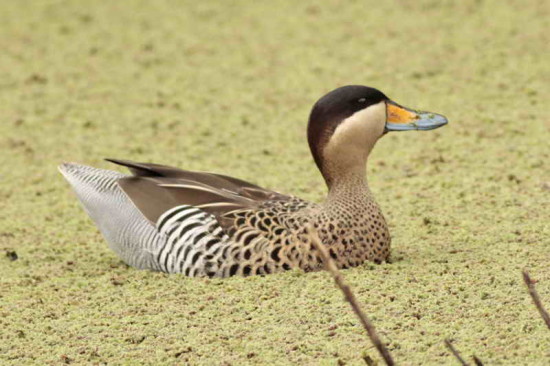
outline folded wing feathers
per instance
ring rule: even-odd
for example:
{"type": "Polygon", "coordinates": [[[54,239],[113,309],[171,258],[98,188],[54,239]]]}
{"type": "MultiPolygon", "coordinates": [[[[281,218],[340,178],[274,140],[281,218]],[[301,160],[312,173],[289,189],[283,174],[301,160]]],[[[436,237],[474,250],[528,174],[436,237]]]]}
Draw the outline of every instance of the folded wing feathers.
{"type": "Polygon", "coordinates": [[[242,205],[236,204],[238,203],[224,202],[216,202],[214,203],[209,203],[197,205],[193,206],[201,209],[208,209],[231,208],[231,207],[236,208],[242,208],[242,205]]]}
{"type": "Polygon", "coordinates": [[[265,200],[288,200],[292,198],[266,189],[236,178],[210,173],[187,171],[163,165],[144,163],[138,163],[124,160],[106,159],[109,161],[129,168],[134,176],[119,180],[119,185],[139,209],[150,221],[155,222],[163,212],[179,205],[185,205],[194,206],[218,217],[234,211],[255,209],[265,200]]]}
{"type": "Polygon", "coordinates": [[[236,192],[224,188],[220,189],[215,187],[208,186],[197,182],[186,181],[181,183],[159,183],[158,186],[172,191],[191,196],[195,196],[202,195],[209,205],[210,204],[219,202],[222,203],[238,203],[242,205],[254,205],[256,200],[242,195],[236,192]]]}
{"type": "MultiPolygon", "coordinates": [[[[204,186],[189,184],[180,183],[176,183],[166,184],[160,183],[159,186],[165,188],[179,188],[192,189],[205,192],[216,194],[218,193],[218,191],[208,187],[204,186]]],[[[235,193],[224,189],[222,190],[231,193],[235,193]]]]}

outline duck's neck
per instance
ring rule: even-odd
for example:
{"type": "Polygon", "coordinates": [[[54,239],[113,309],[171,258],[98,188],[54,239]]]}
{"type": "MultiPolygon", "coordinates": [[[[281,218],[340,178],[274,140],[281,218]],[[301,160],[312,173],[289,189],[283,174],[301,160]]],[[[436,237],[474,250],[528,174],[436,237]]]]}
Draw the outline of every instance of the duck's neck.
{"type": "Polygon", "coordinates": [[[324,172],[325,177],[329,190],[326,202],[327,207],[335,206],[341,206],[342,202],[349,203],[345,206],[352,206],[354,207],[361,206],[372,200],[372,195],[368,186],[366,175],[366,164],[365,163],[349,167],[342,169],[334,168],[324,172]]]}

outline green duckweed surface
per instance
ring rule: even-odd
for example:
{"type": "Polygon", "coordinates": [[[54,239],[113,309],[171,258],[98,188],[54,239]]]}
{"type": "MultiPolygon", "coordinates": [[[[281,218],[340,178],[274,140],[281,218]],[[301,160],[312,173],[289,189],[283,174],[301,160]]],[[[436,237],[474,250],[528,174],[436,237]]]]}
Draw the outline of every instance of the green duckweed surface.
{"type": "Polygon", "coordinates": [[[320,202],[327,191],[312,161],[305,138],[305,124],[312,102],[333,87],[348,84],[365,84],[379,88],[401,104],[446,115],[452,123],[436,131],[387,134],[378,144],[369,160],[369,183],[384,211],[393,236],[393,264],[368,264],[342,272],[400,365],[456,365],[442,341],[449,337],[467,359],[474,353],[489,365],[550,365],[550,337],[521,280],[521,269],[529,268],[544,304],[550,309],[550,126],[549,119],[550,63],[548,59],[550,7],[548,1],[291,1],[22,1],[1,1],[0,7],[0,365],[186,365],[361,365],[363,355],[379,358],[329,274],[290,272],[271,276],[220,280],[194,279],[128,268],[110,251],[55,167],[64,160],[113,169],[104,156],[162,163],[189,169],[220,172],[320,202]]]}

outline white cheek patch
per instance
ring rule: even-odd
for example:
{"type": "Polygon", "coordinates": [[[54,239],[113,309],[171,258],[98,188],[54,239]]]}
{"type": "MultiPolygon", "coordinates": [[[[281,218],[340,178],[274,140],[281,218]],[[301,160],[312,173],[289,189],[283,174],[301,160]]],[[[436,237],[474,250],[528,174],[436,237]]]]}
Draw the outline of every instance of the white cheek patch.
{"type": "Polygon", "coordinates": [[[383,101],[357,112],[343,121],[336,129],[329,141],[329,145],[335,144],[340,145],[342,144],[351,145],[349,144],[367,147],[369,145],[373,146],[376,141],[383,134],[386,121],[386,103],[383,101]]]}
{"type": "Polygon", "coordinates": [[[364,167],[368,156],[377,141],[382,135],[384,131],[386,120],[386,105],[383,101],[357,112],[340,123],[330,138],[323,150],[323,158],[330,164],[341,168],[353,166],[358,167],[364,167]]]}

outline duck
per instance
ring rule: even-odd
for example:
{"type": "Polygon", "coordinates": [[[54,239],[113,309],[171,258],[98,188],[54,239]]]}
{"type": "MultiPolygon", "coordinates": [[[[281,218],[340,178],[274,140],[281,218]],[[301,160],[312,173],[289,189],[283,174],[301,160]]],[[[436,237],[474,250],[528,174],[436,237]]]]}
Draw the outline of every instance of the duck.
{"type": "Polygon", "coordinates": [[[104,160],[128,168],[130,175],[74,163],[60,164],[59,170],[72,187],[83,208],[96,225],[111,249],[128,265],[141,269],[183,274],[189,277],[220,277],[264,275],[295,269],[314,271],[323,268],[322,258],[308,237],[308,228],[314,228],[323,246],[339,268],[355,267],[367,262],[381,263],[389,260],[391,239],[386,221],[369,188],[366,177],[367,160],[377,141],[389,132],[436,129],[448,123],[447,118],[439,114],[414,110],[400,105],[375,88],[359,85],[347,85],[328,92],[313,105],[307,126],[307,139],[313,159],[329,190],[324,202],[316,203],[261,187],[243,180],[219,174],[184,170],[164,165],[115,159],[104,160]]]}

